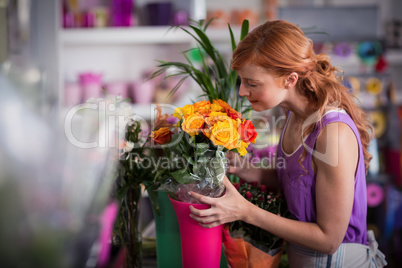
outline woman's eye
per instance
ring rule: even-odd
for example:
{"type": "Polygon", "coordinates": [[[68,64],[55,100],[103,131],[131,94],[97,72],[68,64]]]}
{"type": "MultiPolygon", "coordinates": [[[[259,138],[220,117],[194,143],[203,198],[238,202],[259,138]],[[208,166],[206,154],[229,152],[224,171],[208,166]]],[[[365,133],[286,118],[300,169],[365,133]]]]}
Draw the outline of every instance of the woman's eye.
{"type": "Polygon", "coordinates": [[[257,85],[247,82],[247,85],[250,87],[255,87],[257,85]]]}

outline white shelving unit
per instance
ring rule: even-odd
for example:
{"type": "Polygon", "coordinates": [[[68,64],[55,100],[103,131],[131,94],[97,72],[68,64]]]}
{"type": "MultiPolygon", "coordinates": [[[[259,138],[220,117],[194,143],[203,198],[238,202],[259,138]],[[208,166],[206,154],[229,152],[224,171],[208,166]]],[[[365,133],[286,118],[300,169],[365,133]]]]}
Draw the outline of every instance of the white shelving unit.
{"type": "MultiPolygon", "coordinates": [[[[180,51],[196,45],[193,37],[180,28],[173,28],[169,26],[138,26],[126,28],[88,28],[60,29],[59,35],[60,59],[60,97],[64,95],[64,85],[65,81],[74,82],[79,72],[90,71],[102,73],[107,81],[138,79],[143,71],[153,69],[157,64],[156,60],[176,60],[185,61],[180,51]]],[[[209,27],[207,31],[208,37],[221,49],[231,50],[229,28],[217,28],[209,27]]],[[[134,105],[135,109],[144,119],[150,119],[152,110],[149,105],[134,105]]],[[[174,103],[178,105],[183,105],[190,101],[190,98],[195,98],[199,92],[194,93],[195,89],[189,88],[187,95],[174,103]]],[[[240,38],[240,28],[235,26],[232,30],[236,40],[240,38]]],[[[184,29],[192,31],[187,25],[184,29]]]]}
{"type": "MultiPolygon", "coordinates": [[[[140,44],[150,44],[154,45],[163,44],[169,44],[192,43],[194,42],[193,38],[183,30],[178,28],[172,28],[168,26],[137,26],[139,27],[121,28],[95,28],[87,29],[83,28],[77,29],[65,29],[61,30],[61,35],[60,40],[63,46],[78,45],[97,45],[140,44]]],[[[230,42],[229,30],[227,28],[207,29],[208,36],[215,42],[230,42]]],[[[233,28],[234,36],[238,36],[240,32],[240,28],[233,28]]],[[[188,26],[183,28],[190,30],[188,26]]]]}
{"type": "MultiPolygon", "coordinates": [[[[106,81],[137,79],[144,70],[149,70],[157,65],[156,60],[185,60],[180,55],[180,51],[195,45],[193,38],[183,30],[166,26],[135,26],[127,28],[83,28],[67,29],[59,28],[58,34],[59,48],[59,88],[60,104],[63,104],[63,87],[65,82],[74,80],[79,72],[86,71],[102,72],[106,81]]],[[[209,38],[216,44],[218,49],[229,53],[231,49],[229,31],[227,27],[215,28],[211,26],[207,31],[209,38]]],[[[241,0],[234,1],[229,5],[226,1],[198,0],[192,0],[196,2],[202,2],[206,9],[213,7],[226,7],[228,11],[232,8],[240,8],[236,5],[241,2],[245,5],[241,0]]],[[[402,64],[402,50],[391,50],[386,53],[386,58],[390,66],[399,68],[402,64]]],[[[369,2],[374,5],[375,0],[354,0],[356,5],[369,2]]],[[[232,28],[237,42],[240,35],[240,28],[232,28]]],[[[254,0],[249,3],[249,7],[257,7],[261,1],[254,0]]],[[[331,4],[342,4],[346,1],[331,0],[331,4]]],[[[144,107],[137,106],[143,111],[144,107]]]]}

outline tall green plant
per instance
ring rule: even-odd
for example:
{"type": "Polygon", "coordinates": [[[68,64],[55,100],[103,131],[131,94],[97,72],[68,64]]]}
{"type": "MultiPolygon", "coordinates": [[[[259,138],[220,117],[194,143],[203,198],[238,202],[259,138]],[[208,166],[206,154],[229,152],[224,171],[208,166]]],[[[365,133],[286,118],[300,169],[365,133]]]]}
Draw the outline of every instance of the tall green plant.
{"type": "MultiPolygon", "coordinates": [[[[174,76],[183,76],[172,89],[169,95],[172,96],[188,77],[193,79],[200,87],[203,92],[202,97],[206,97],[212,102],[213,99],[222,99],[231,105],[234,109],[243,113],[250,111],[251,107],[246,104],[246,99],[239,97],[236,91],[237,76],[237,72],[232,70],[231,66],[224,57],[215,47],[206,33],[208,27],[213,19],[207,21],[203,20],[197,21],[192,21],[188,27],[175,26],[174,28],[179,28],[191,36],[196,42],[197,48],[190,49],[182,52],[187,62],[181,62],[159,61],[158,70],[154,72],[151,78],[164,74],[173,67],[175,71],[165,76],[165,79],[174,76]],[[187,54],[195,49],[197,50],[201,58],[201,66],[199,70],[187,54]]],[[[244,20],[242,24],[240,36],[240,42],[248,34],[249,28],[249,20],[244,20]]],[[[232,29],[228,23],[232,51],[236,50],[237,44],[232,29]]]]}

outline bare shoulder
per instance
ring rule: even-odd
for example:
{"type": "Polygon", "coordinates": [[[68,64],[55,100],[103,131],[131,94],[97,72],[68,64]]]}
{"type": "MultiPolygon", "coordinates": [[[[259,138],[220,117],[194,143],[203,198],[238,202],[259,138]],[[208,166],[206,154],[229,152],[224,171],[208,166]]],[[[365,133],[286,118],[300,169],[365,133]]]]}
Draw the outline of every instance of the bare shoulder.
{"type": "Polygon", "coordinates": [[[328,164],[333,167],[339,167],[339,163],[342,166],[347,165],[349,160],[353,166],[357,162],[358,152],[358,144],[357,139],[353,131],[346,123],[340,122],[334,122],[325,126],[322,130],[317,138],[315,150],[313,154],[316,165],[323,161],[324,164],[328,164]]]}

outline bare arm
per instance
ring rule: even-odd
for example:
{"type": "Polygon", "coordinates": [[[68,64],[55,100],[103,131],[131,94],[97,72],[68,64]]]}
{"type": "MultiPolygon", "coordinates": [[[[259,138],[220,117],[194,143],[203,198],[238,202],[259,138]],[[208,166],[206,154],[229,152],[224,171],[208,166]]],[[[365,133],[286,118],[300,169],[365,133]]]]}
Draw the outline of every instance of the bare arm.
{"type": "Polygon", "coordinates": [[[220,198],[210,198],[193,193],[191,194],[201,201],[210,204],[211,208],[207,210],[198,210],[191,207],[192,217],[206,227],[210,227],[236,220],[242,220],[271,232],[286,240],[323,253],[331,254],[335,252],[344,238],[350,218],[353,204],[354,188],[354,178],[358,156],[358,147],[356,138],[353,132],[345,123],[332,123],[325,127],[317,139],[316,150],[327,154],[327,159],[320,154],[315,155],[313,161],[316,169],[317,179],[316,185],[317,223],[309,223],[283,218],[263,210],[248,202],[238,194],[234,193],[232,188],[228,184],[228,195],[220,198]]]}

